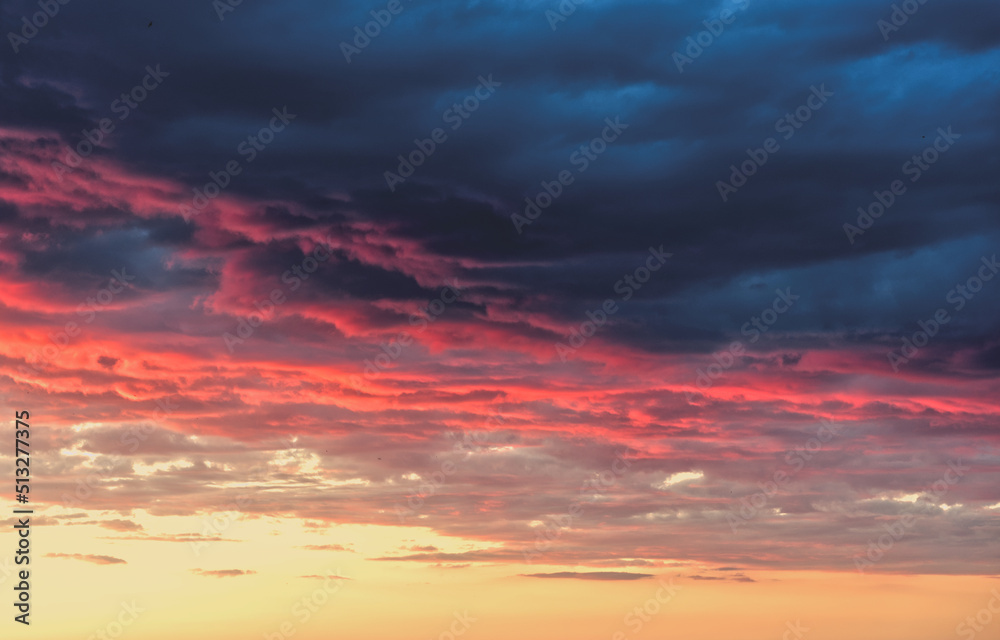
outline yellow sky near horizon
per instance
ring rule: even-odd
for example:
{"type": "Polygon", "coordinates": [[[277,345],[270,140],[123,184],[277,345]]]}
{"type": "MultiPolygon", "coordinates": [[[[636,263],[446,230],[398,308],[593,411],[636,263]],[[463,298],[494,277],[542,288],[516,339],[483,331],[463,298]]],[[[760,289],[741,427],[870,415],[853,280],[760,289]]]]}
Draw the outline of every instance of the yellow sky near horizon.
{"type": "MultiPolygon", "coordinates": [[[[293,637],[304,640],[344,637],[354,640],[449,639],[450,627],[464,630],[460,637],[476,640],[506,640],[514,636],[528,640],[628,640],[632,638],[794,640],[796,624],[809,640],[939,640],[956,636],[956,626],[985,606],[1000,581],[987,576],[899,575],[744,569],[754,582],[692,579],[720,568],[693,563],[612,570],[655,575],[651,578],[624,581],[526,577],[522,574],[611,570],[584,567],[483,563],[453,569],[412,561],[375,561],[371,558],[407,554],[410,546],[432,546],[449,553],[487,547],[476,541],[442,537],[422,527],[339,525],[320,530],[298,519],[237,517],[220,535],[233,541],[214,541],[197,550],[189,543],[126,539],[135,535],[92,525],[37,525],[32,530],[32,637],[51,639],[86,638],[100,630],[112,631],[125,602],[143,610],[118,637],[157,640],[184,637],[226,640],[293,637]],[[49,552],[118,558],[126,563],[100,564],[75,557],[48,557],[49,552]],[[343,545],[347,551],[305,549],[309,545],[343,545]],[[235,570],[248,573],[218,577],[206,572],[235,570]],[[670,583],[678,589],[669,600],[660,586],[670,583]],[[647,606],[645,623],[633,610],[647,606]],[[321,576],[338,574],[349,579],[327,581],[321,576]],[[656,604],[657,592],[666,603],[656,604]]],[[[150,535],[186,534],[203,529],[202,516],[153,516],[141,511],[131,516],[150,535]]],[[[0,531],[0,550],[14,550],[16,543],[11,527],[0,531]]],[[[1,573],[3,590],[12,590],[14,577],[1,573]]],[[[979,637],[996,638],[1000,622],[979,637]]],[[[2,627],[14,627],[12,608],[2,627]]]]}

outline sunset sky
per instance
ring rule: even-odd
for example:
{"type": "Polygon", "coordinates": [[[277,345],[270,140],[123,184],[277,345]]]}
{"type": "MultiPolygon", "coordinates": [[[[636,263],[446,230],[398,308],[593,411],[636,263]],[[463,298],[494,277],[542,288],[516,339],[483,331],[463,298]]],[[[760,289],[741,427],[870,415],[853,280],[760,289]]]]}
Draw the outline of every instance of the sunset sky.
{"type": "Polygon", "coordinates": [[[0,584],[8,601],[15,592],[14,414],[31,415],[31,629],[8,603],[2,637],[175,639],[528,640],[923,640],[1000,638],[1000,166],[1000,4],[985,0],[687,1],[525,0],[325,2],[10,0],[0,12],[0,401],[8,440],[0,451],[9,486],[0,520],[0,584]]]}

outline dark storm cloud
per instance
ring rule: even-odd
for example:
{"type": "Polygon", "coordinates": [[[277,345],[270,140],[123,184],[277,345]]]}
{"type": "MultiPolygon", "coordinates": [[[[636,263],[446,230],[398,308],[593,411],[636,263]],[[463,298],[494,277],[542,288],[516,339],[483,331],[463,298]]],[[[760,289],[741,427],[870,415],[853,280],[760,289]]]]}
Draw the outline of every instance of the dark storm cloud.
{"type": "MultiPolygon", "coordinates": [[[[274,10],[243,4],[220,21],[209,3],[191,2],[151,7],[70,5],[18,54],[3,53],[4,123],[25,126],[44,124],[70,135],[109,113],[112,100],[141,80],[145,64],[160,64],[171,75],[111,134],[118,154],[147,171],[181,176],[195,187],[236,157],[238,144],[267,123],[272,107],[287,105],[297,118],[231,182],[230,192],[306,203],[313,219],[269,206],[262,219],[284,228],[307,227],[344,208],[330,190],[351,192],[353,214],[385,222],[439,254],[488,260],[490,278],[532,293],[550,293],[549,311],[570,320],[604,298],[624,267],[634,265],[650,242],[664,242],[677,253],[675,264],[647,287],[607,333],[651,350],[674,349],[691,340],[720,341],[734,330],[734,317],[708,321],[697,303],[741,278],[772,272],[775,286],[794,283],[792,271],[818,266],[828,276],[823,307],[788,317],[791,330],[864,326],[873,311],[891,330],[915,320],[936,295],[921,289],[906,306],[887,302],[881,288],[866,282],[869,269],[888,269],[915,250],[932,251],[927,270],[954,263],[976,236],[995,246],[1000,233],[987,203],[996,202],[995,163],[985,152],[996,139],[996,123],[985,116],[998,105],[996,89],[978,80],[995,65],[1000,13],[993,3],[968,0],[955,5],[929,3],[884,41],[876,22],[889,16],[892,7],[850,1],[818,6],[753,2],[680,73],[673,58],[719,9],[712,3],[616,3],[583,8],[552,32],[540,6],[449,2],[409,8],[347,64],[339,47],[369,18],[364,11],[303,2],[274,10]],[[901,165],[950,124],[963,136],[853,247],[840,227],[899,175],[901,165]],[[603,118],[620,116],[629,128],[519,237],[508,217],[570,165],[572,151],[601,133],[603,118]],[[381,177],[436,126],[444,126],[449,139],[393,194],[381,177]],[[782,147],[728,202],[722,202],[714,185],[768,137],[777,137],[782,147]],[[456,131],[443,124],[442,113],[472,91],[484,73],[502,84],[456,131]],[[819,84],[835,95],[786,141],[775,133],[775,120],[799,106],[819,84]],[[678,310],[697,321],[702,335],[676,316],[678,310]],[[288,27],[297,33],[293,41],[272,37],[288,27]],[[511,268],[523,260],[547,264],[511,268]],[[70,53],[65,42],[88,46],[70,53]]],[[[363,297],[416,295],[414,286],[347,263],[342,290],[363,297]]],[[[190,241],[190,223],[157,221],[149,240],[174,243],[190,241]]],[[[16,19],[31,4],[8,4],[7,15],[16,19]]],[[[78,254],[80,261],[98,266],[103,258],[78,254]]]]}
{"type": "MultiPolygon", "coordinates": [[[[797,428],[855,398],[859,437],[885,448],[916,439],[913,450],[830,451],[803,474],[841,474],[771,502],[779,516],[756,521],[750,541],[766,552],[783,540],[826,540],[824,548],[794,547],[789,565],[835,564],[866,539],[831,526],[875,528],[897,497],[856,509],[857,497],[920,489],[932,458],[996,434],[985,409],[966,409],[998,369],[999,278],[958,309],[948,298],[1000,250],[997,132],[1000,8],[990,0],[929,1],[884,39],[877,21],[891,18],[892,2],[587,2],[553,32],[545,18],[548,3],[450,1],[411,5],[347,63],[340,48],[369,17],[371,7],[302,0],[278,5],[241,4],[221,21],[207,0],[150,3],[69,3],[17,53],[0,46],[0,129],[36,132],[15,143],[0,135],[0,269],[7,274],[72,289],[69,311],[118,269],[127,268],[137,279],[115,304],[160,297],[159,306],[124,317],[106,314],[89,330],[148,335],[158,352],[129,351],[185,379],[143,383],[140,368],[94,351],[94,371],[73,371],[67,395],[86,383],[102,390],[86,397],[78,415],[102,421],[127,397],[183,396],[185,429],[342,437],[338,449],[309,442],[337,472],[386,484],[369,503],[358,493],[328,506],[297,487],[298,512],[320,518],[365,518],[402,498],[391,480],[436,468],[434,435],[468,417],[462,404],[510,389],[520,426],[553,425],[671,443],[670,453],[636,462],[633,500],[608,511],[620,524],[650,523],[620,535],[634,552],[652,557],[672,528],[679,557],[703,554],[744,567],[767,562],[733,546],[723,514],[804,438],[797,428]],[[707,353],[740,339],[748,351],[723,374],[741,393],[692,402],[660,382],[695,384],[696,373],[659,372],[653,382],[630,352],[628,388],[614,388],[585,364],[550,368],[548,347],[610,298],[620,303],[600,337],[651,355],[707,353]],[[471,280],[470,291],[385,372],[412,372],[399,391],[375,409],[312,402],[337,396],[341,379],[380,354],[381,330],[412,329],[400,303],[434,298],[444,272],[471,280]],[[192,356],[205,350],[196,338],[220,336],[253,308],[325,236],[344,242],[240,350],[254,370],[159,360],[169,350],[192,356]],[[950,375],[952,403],[913,405],[914,387],[868,374],[906,337],[942,307],[955,316],[903,373],[941,376],[921,393],[950,375]],[[67,184],[78,206],[52,199],[30,168],[63,156],[105,117],[116,127],[67,184]],[[225,197],[239,200],[240,216],[222,208],[181,218],[194,193],[235,160],[242,170],[227,180],[225,197]],[[393,191],[384,178],[439,126],[448,138],[393,191]],[[511,219],[562,172],[574,177],[520,234],[511,219]],[[625,301],[617,285],[661,245],[672,257],[625,301]],[[167,77],[121,120],[112,105],[141,82],[149,65],[160,65],[167,77]],[[771,138],[781,146],[723,201],[718,188],[771,138]],[[296,117],[250,160],[240,149],[284,106],[296,117]],[[268,360],[284,363],[280,404],[239,392],[268,388],[256,368],[268,360]],[[779,290],[799,297],[756,342],[743,329],[773,306],[779,290]],[[456,129],[446,119],[482,80],[500,83],[456,129]],[[734,21],[706,45],[690,44],[721,9],[741,6],[734,21]],[[578,153],[617,118],[626,127],[586,164],[578,153]],[[897,179],[907,188],[879,217],[861,223],[858,208],[872,208],[897,179]],[[660,491],[665,477],[698,469],[707,480],[660,491]],[[102,188],[112,160],[129,174],[99,198],[86,190],[102,188]],[[535,352],[489,359],[473,349],[480,344],[535,352]],[[341,367],[334,375],[297,375],[319,358],[341,367]],[[769,383],[791,398],[747,398],[769,383]],[[838,357],[838,351],[874,351],[879,362],[838,357]],[[398,450],[382,442],[406,434],[398,450]]],[[[516,560],[533,535],[525,524],[566,508],[550,471],[561,460],[582,460],[598,473],[612,454],[568,438],[517,432],[501,443],[515,452],[487,458],[424,508],[436,527],[457,535],[501,534],[511,548],[454,553],[421,552],[379,560],[454,563],[516,560]],[[478,509],[477,500],[504,516],[492,522],[458,516],[478,509]],[[504,490],[524,496],[498,508],[504,490]]],[[[926,540],[913,540],[913,564],[977,562],[987,551],[933,548],[932,537],[986,526],[991,484],[984,479],[956,488],[968,510],[925,514],[926,540]]],[[[156,506],[164,513],[191,509],[190,497],[226,473],[201,463],[129,485],[138,504],[155,494],[181,496],[156,506]]],[[[143,447],[186,456],[206,447],[161,428],[147,433],[143,447]]],[[[580,532],[560,558],[606,564],[599,533],[580,532]]],[[[117,433],[94,430],[86,443],[105,454],[121,450],[117,433]]],[[[33,1],[5,2],[3,22],[14,29],[33,1]]],[[[9,311],[11,319],[37,324],[30,304],[9,311]]],[[[285,508],[264,498],[254,511],[285,508]]]]}
{"type": "Polygon", "coordinates": [[[78,292],[88,292],[104,286],[119,273],[130,289],[120,294],[124,300],[134,296],[137,289],[166,290],[206,282],[209,277],[203,270],[184,267],[174,268],[163,263],[166,253],[160,245],[177,245],[190,238],[191,230],[187,224],[166,219],[154,219],[112,228],[83,231],[63,227],[49,230],[45,244],[36,249],[23,250],[24,259],[20,269],[25,276],[61,283],[78,292]]]}

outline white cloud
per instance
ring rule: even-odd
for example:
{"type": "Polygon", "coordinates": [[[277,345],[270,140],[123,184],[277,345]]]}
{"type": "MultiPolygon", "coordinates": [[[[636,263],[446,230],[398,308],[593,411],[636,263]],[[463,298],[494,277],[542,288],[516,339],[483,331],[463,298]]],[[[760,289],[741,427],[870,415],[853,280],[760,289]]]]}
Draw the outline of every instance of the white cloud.
{"type": "Polygon", "coordinates": [[[653,486],[659,489],[665,489],[670,486],[694,480],[700,479],[704,477],[704,473],[699,471],[691,471],[687,472],[681,472],[673,474],[665,479],[663,482],[653,486]]]}

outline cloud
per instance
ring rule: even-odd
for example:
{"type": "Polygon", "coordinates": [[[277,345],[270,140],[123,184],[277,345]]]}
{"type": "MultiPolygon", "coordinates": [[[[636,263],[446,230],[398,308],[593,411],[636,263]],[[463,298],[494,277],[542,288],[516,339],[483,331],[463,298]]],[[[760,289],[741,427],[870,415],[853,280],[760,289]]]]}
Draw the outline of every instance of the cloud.
{"type": "MultiPolygon", "coordinates": [[[[30,516],[30,526],[52,526],[60,524],[58,517],[40,516],[30,516]]],[[[24,518],[19,519],[15,517],[2,520],[0,520],[0,526],[9,527],[19,524],[24,518]]]]}
{"type": "MultiPolygon", "coordinates": [[[[873,27],[889,10],[856,0],[828,4],[758,3],[681,74],[671,59],[706,18],[698,3],[608,3],[574,14],[572,32],[537,30],[541,14],[529,3],[425,3],[338,75],[337,91],[315,92],[341,54],[331,33],[350,34],[358,18],[348,6],[294,1],[281,14],[243,3],[239,35],[178,17],[156,18],[157,44],[130,29],[131,4],[76,5],[72,34],[53,27],[23,55],[4,58],[0,149],[0,393],[32,397],[47,426],[32,427],[32,445],[53,463],[40,504],[149,518],[229,513],[250,520],[282,513],[317,531],[343,524],[418,525],[483,547],[451,553],[419,547],[372,560],[434,564],[523,563],[525,551],[543,546],[552,566],[590,569],[663,566],[677,558],[746,568],[839,569],[896,515],[919,516],[921,535],[885,554],[879,569],[918,573],[982,574],[991,564],[1000,478],[986,453],[996,446],[1000,300],[995,278],[970,300],[956,291],[989,264],[1000,241],[991,153],[999,145],[997,84],[982,82],[1000,63],[1000,12],[991,0],[931,4],[886,42],[873,27]],[[53,172],[145,72],[122,60],[164,59],[169,77],[71,172],[53,172]],[[390,191],[384,176],[478,84],[489,73],[501,85],[403,184],[390,191]],[[943,499],[904,504],[870,498],[921,493],[963,455],[975,466],[943,499]],[[249,164],[235,148],[285,105],[297,117],[249,164]],[[897,372],[886,360],[941,308],[953,317],[897,372]],[[851,244],[843,231],[898,178],[908,189],[851,244]],[[961,137],[912,183],[902,167],[950,125],[961,137]],[[717,189],[772,136],[781,147],[724,202],[717,189]],[[780,473],[796,472],[736,536],[727,521],[780,473]],[[195,216],[181,209],[235,156],[242,171],[195,216]],[[575,178],[518,234],[510,215],[524,211],[564,169],[575,178]],[[616,117],[628,128],[581,172],[571,158],[605,128],[616,117]],[[787,138],[777,125],[822,87],[834,94],[787,138]],[[580,491],[586,479],[600,481],[625,445],[635,456],[627,472],[599,492],[580,491]],[[844,435],[807,458],[797,455],[827,418],[845,425],[844,435]],[[448,34],[426,47],[425,24],[445,25],[448,34]],[[212,42],[212,65],[183,42],[212,42]],[[650,249],[674,255],[649,272],[650,249]],[[466,433],[488,434],[473,447],[456,447],[466,433]],[[442,299],[449,282],[461,283],[457,300],[442,299]],[[777,291],[798,297],[785,313],[777,291]],[[456,469],[429,492],[447,462],[456,469]],[[563,529],[570,505],[584,513],[563,529]]],[[[113,539],[182,542],[235,540],[192,534],[143,534],[123,519],[113,539]]],[[[308,550],[350,551],[319,543],[308,550]]]]}
{"type": "Polygon", "coordinates": [[[225,570],[212,570],[192,569],[191,572],[199,575],[211,577],[233,577],[247,575],[251,575],[257,573],[256,571],[250,570],[229,569],[225,570]]]}
{"type": "Polygon", "coordinates": [[[214,536],[199,534],[157,534],[153,535],[141,534],[136,535],[118,536],[105,536],[105,539],[159,542],[199,543],[230,542],[243,542],[242,540],[225,538],[218,536],[214,536]]]}
{"type": "Polygon", "coordinates": [[[305,545],[299,548],[317,551],[335,551],[356,553],[355,551],[347,546],[336,544],[325,544],[323,545],[305,545]]]}
{"type": "Polygon", "coordinates": [[[116,531],[127,532],[132,531],[136,532],[144,530],[142,525],[130,520],[116,519],[110,520],[95,520],[68,522],[67,525],[95,525],[104,528],[116,531]]]}
{"type": "Polygon", "coordinates": [[[694,471],[690,472],[681,472],[673,474],[657,485],[656,488],[664,490],[673,485],[676,485],[700,479],[704,477],[703,473],[699,471],[694,471]]]}
{"type": "Polygon", "coordinates": [[[410,554],[401,556],[384,556],[367,558],[373,561],[403,561],[432,563],[437,562],[454,562],[471,561],[475,562],[505,560],[510,561],[522,556],[517,550],[479,550],[454,553],[438,552],[410,554]]]}
{"type": "Polygon", "coordinates": [[[128,564],[125,560],[118,558],[104,555],[82,554],[48,553],[46,557],[74,559],[101,565],[118,564],[128,564]]]}
{"type": "Polygon", "coordinates": [[[622,572],[556,572],[550,573],[521,574],[525,577],[546,578],[566,578],[586,580],[636,580],[644,578],[653,577],[652,574],[646,574],[622,572]]]}
{"type": "Polygon", "coordinates": [[[755,582],[757,581],[741,573],[737,573],[726,576],[711,576],[695,575],[689,576],[690,579],[698,581],[722,581],[745,582],[755,582]]]}

